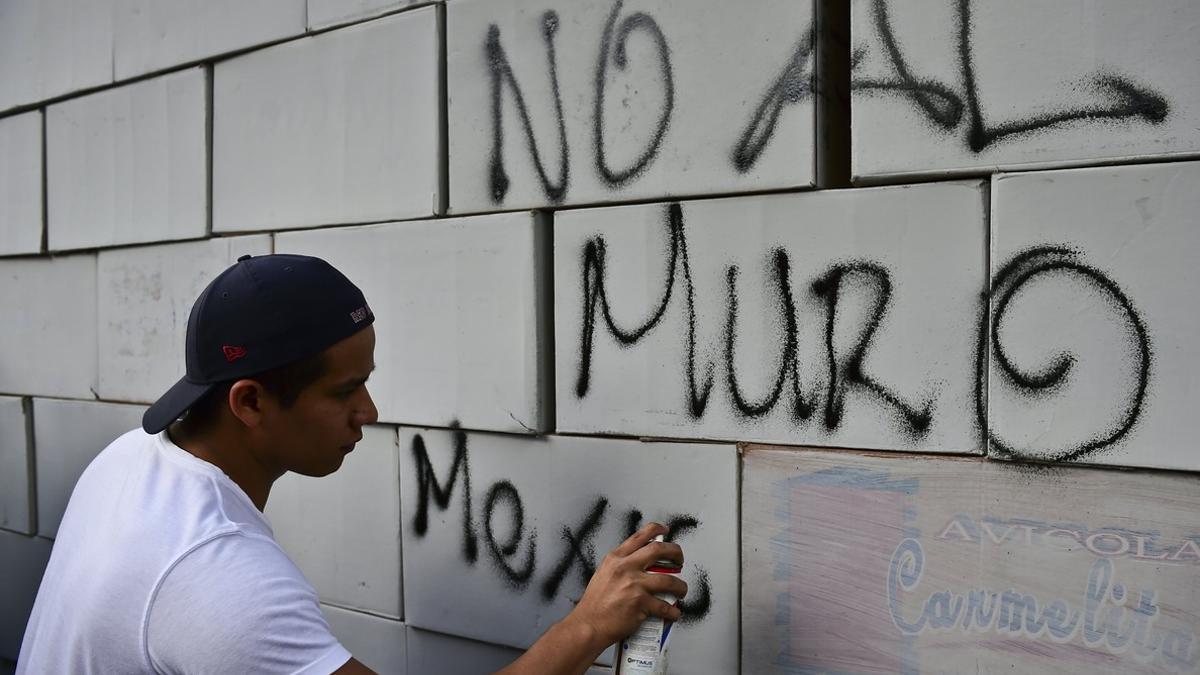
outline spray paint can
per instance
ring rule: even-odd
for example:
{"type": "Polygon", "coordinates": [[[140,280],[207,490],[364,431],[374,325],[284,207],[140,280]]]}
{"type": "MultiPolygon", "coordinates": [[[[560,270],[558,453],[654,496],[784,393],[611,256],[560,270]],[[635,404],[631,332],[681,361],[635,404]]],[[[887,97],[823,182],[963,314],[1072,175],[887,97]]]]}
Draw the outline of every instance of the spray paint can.
{"type": "MultiPolygon", "coordinates": [[[[674,622],[651,616],[647,619],[629,636],[619,643],[616,656],[616,674],[621,675],[666,675],[668,664],[668,653],[669,639],[674,622]]],[[[646,570],[649,573],[679,575],[683,570],[672,561],[660,560],[646,570]]],[[[678,598],[668,593],[656,593],[655,596],[671,604],[675,604],[678,598]]],[[[660,535],[654,539],[658,542],[664,541],[664,537],[660,535]]]]}

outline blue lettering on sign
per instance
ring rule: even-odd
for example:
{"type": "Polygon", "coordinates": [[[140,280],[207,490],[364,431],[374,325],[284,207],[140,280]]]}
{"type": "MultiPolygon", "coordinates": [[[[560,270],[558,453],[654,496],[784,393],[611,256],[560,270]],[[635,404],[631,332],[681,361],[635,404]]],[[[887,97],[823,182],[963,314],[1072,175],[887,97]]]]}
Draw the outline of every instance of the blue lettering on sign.
{"type": "Polygon", "coordinates": [[[1060,644],[1079,639],[1085,647],[1120,654],[1131,653],[1137,660],[1148,663],[1153,660],[1175,672],[1190,671],[1200,665],[1200,649],[1192,649],[1200,641],[1193,633],[1154,625],[1160,614],[1154,589],[1142,589],[1134,602],[1130,589],[1116,579],[1114,562],[1110,559],[1095,559],[1089,570],[1082,605],[1074,606],[1065,599],[1057,598],[1047,601],[1032,593],[1013,588],[996,591],[986,588],[969,589],[965,593],[947,589],[933,589],[920,604],[920,615],[906,616],[905,608],[914,606],[905,600],[905,595],[916,593],[925,571],[925,555],[919,539],[905,538],[896,548],[890,560],[887,582],[887,600],[892,622],[905,637],[914,637],[927,631],[994,632],[1005,636],[1047,640],[1060,644]]]}

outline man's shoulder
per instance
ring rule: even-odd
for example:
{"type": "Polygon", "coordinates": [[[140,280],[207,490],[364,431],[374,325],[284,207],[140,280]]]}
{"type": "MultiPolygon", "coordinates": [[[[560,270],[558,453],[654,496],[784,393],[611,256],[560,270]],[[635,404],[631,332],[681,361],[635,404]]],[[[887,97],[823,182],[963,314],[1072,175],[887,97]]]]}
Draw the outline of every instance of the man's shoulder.
{"type": "Polygon", "coordinates": [[[232,582],[238,585],[256,583],[259,579],[281,576],[296,576],[303,578],[302,574],[289,557],[272,538],[236,524],[224,530],[216,532],[196,542],[177,556],[169,565],[163,576],[177,581],[183,578],[193,579],[199,591],[211,586],[222,587],[232,582]]]}

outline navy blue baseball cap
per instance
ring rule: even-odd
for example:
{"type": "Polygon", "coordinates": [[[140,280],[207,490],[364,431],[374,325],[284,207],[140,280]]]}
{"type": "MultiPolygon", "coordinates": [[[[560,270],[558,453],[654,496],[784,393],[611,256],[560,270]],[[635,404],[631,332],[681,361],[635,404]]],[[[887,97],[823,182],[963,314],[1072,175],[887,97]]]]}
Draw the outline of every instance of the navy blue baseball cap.
{"type": "Polygon", "coordinates": [[[204,290],[193,305],[187,325],[185,349],[186,374],[147,410],[141,423],[145,432],[155,434],[166,428],[218,384],[256,375],[316,354],[371,325],[375,319],[361,291],[340,272],[321,258],[287,254],[256,256],[245,255],[218,276],[204,290]]]}

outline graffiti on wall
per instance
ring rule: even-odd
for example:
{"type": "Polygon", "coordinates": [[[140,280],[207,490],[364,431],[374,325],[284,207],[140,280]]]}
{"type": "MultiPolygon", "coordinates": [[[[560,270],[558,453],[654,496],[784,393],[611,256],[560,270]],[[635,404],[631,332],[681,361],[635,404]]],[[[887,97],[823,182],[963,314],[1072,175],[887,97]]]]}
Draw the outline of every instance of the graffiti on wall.
{"type": "MultiPolygon", "coordinates": [[[[1081,460],[1124,439],[1140,418],[1150,384],[1152,359],[1150,334],[1143,318],[1117,282],[1075,250],[1059,246],[1037,246],[1024,251],[1003,264],[978,302],[975,364],[962,364],[964,373],[974,371],[976,425],[995,453],[1022,458],[1058,461],[1081,460]],[[1018,363],[1006,350],[1003,328],[1011,313],[1014,299],[1045,280],[1098,293],[1116,307],[1122,324],[1116,327],[1128,340],[1130,364],[1109,364],[1117,372],[1128,370],[1134,374],[1124,386],[1124,413],[1075,443],[1036,454],[1005,440],[1003,429],[992,429],[986,416],[990,364],[994,363],[996,376],[1027,398],[1053,405],[1053,396],[1077,366],[1070,351],[1058,352],[1041,364],[1018,363]]],[[[874,260],[836,261],[798,289],[824,309],[823,347],[825,382],[802,382],[799,363],[797,291],[788,252],[783,247],[763,252],[777,304],[778,347],[777,368],[770,390],[756,396],[743,391],[735,359],[739,329],[739,267],[730,263],[725,269],[726,291],[722,344],[709,352],[720,356],[704,359],[696,338],[697,302],[710,306],[718,300],[696,296],[683,211],[677,202],[665,207],[662,288],[643,322],[625,327],[616,321],[606,284],[609,250],[603,235],[589,237],[579,253],[579,296],[582,310],[574,395],[581,401],[591,393],[596,333],[607,336],[624,348],[639,343],[661,325],[671,306],[684,314],[685,329],[680,337],[686,388],[679,398],[679,408],[696,421],[705,416],[714,387],[725,386],[737,417],[750,422],[783,405],[795,426],[819,423],[827,430],[836,430],[848,414],[846,392],[853,390],[892,416],[906,434],[918,439],[929,430],[937,399],[921,400],[903,391],[903,383],[883,383],[863,366],[893,300],[892,271],[874,260]],[[839,312],[849,297],[866,312],[839,312]]]]}
{"type": "MultiPolygon", "coordinates": [[[[732,181],[752,170],[777,138],[786,111],[823,99],[815,68],[820,40],[812,19],[790,27],[791,49],[781,61],[758,61],[764,80],[742,76],[705,84],[744,104],[724,124],[701,131],[675,123],[691,111],[681,104],[689,81],[683,71],[693,67],[691,45],[681,42],[680,22],[695,19],[677,17],[666,8],[630,10],[625,0],[615,0],[603,15],[565,16],[566,10],[548,9],[533,19],[537,26],[502,28],[496,21],[488,24],[482,38],[482,64],[488,96],[486,189],[493,205],[504,205],[513,180],[506,158],[511,151],[525,153],[542,196],[550,205],[568,202],[575,152],[588,152],[590,161],[574,164],[611,193],[626,191],[666,156],[678,162],[677,152],[663,152],[667,144],[699,142],[723,148],[720,168],[732,181]],[[563,26],[592,31],[568,38],[572,44],[597,45],[585,73],[563,69],[559,45],[563,26]],[[544,70],[515,73],[506,43],[544,52],[544,70]],[[619,77],[636,77],[634,106],[627,91],[614,96],[635,118],[615,127],[609,119],[615,86],[619,77]],[[515,144],[505,136],[505,115],[515,116],[518,137],[515,144]],[[611,148],[630,142],[641,146],[621,149],[626,158],[615,162],[611,148]],[[545,94],[532,101],[526,93],[532,82],[545,94]],[[521,40],[535,29],[540,39],[526,45],[521,40]],[[586,148],[572,147],[571,138],[588,139],[586,148]],[[630,46],[639,41],[651,48],[638,50],[630,46]],[[535,133],[538,122],[547,126],[542,135],[535,133]],[[571,134],[574,124],[588,132],[571,134]]],[[[928,66],[927,47],[903,42],[893,15],[899,10],[891,0],[862,0],[855,31],[873,37],[849,49],[850,90],[858,97],[889,99],[909,105],[929,128],[957,139],[972,156],[1001,144],[1081,128],[1103,126],[1110,129],[1163,128],[1181,109],[1161,87],[1121,70],[1120,63],[1062,75],[1071,85],[1050,104],[1029,102],[1009,115],[988,108],[988,81],[979,75],[978,61],[992,57],[991,52],[981,53],[976,1],[947,0],[948,23],[933,26],[923,41],[949,48],[947,71],[934,73],[928,66]]],[[[1054,59],[1047,57],[1047,68],[1055,68],[1054,59]]]]}
{"type": "MultiPolygon", "coordinates": [[[[645,11],[624,12],[625,0],[615,0],[598,30],[599,44],[590,77],[590,113],[586,122],[590,128],[592,167],[601,184],[610,190],[620,190],[640,179],[658,159],[677,112],[674,55],[668,31],[652,13],[645,11]],[[614,163],[608,150],[614,136],[606,122],[606,104],[614,73],[624,73],[641,64],[631,62],[629,43],[639,33],[653,44],[652,84],[660,96],[646,118],[651,131],[641,147],[625,164],[614,163]]],[[[487,166],[488,195],[496,206],[504,203],[512,181],[506,165],[505,111],[518,117],[522,143],[533,167],[542,194],[551,205],[565,201],[571,184],[571,151],[568,126],[572,121],[564,111],[563,90],[556,42],[562,20],[556,10],[547,10],[540,15],[539,34],[545,54],[550,101],[535,103],[553,109],[554,149],[546,150],[538,145],[530,105],[518,76],[513,71],[499,24],[489,24],[484,41],[484,61],[488,76],[490,111],[490,131],[487,166]]],[[[816,76],[812,67],[814,36],[810,26],[778,74],[758,97],[758,102],[739,130],[731,130],[724,146],[729,147],[728,162],[737,173],[746,173],[755,165],[775,135],[786,107],[811,100],[816,76]]],[[[729,89],[742,86],[741,82],[729,82],[729,89]]]]}
{"type": "MultiPolygon", "coordinates": [[[[1163,93],[1120,74],[1100,72],[1090,75],[1092,103],[1032,114],[1019,119],[998,123],[988,120],[980,102],[980,85],[974,67],[972,0],[955,0],[955,24],[952,28],[955,36],[958,81],[955,86],[915,71],[904,54],[904,49],[895,36],[889,0],[870,0],[870,19],[894,76],[889,78],[852,77],[851,90],[868,95],[896,96],[907,99],[930,124],[943,131],[961,133],[966,147],[977,154],[998,142],[1059,127],[1082,123],[1115,122],[1161,124],[1169,114],[1170,106],[1163,93]]],[[[859,48],[852,54],[852,73],[863,61],[867,52],[866,48],[859,48]]]]}
{"type": "MultiPolygon", "coordinates": [[[[440,478],[431,463],[424,436],[419,433],[413,436],[410,448],[417,488],[415,510],[412,520],[412,533],[421,540],[430,533],[430,504],[442,511],[450,510],[456,491],[460,494],[461,560],[471,567],[479,562],[482,544],[488,563],[498,580],[514,591],[536,593],[544,604],[553,601],[568,588],[581,592],[595,572],[598,558],[621,541],[596,542],[599,531],[608,518],[620,518],[622,539],[631,535],[643,525],[643,513],[636,506],[616,507],[606,496],[596,495],[571,519],[561,522],[549,535],[526,523],[524,497],[510,480],[501,478],[492,482],[483,494],[482,509],[476,514],[467,434],[455,422],[452,426],[453,460],[448,469],[440,478]],[[552,565],[538,565],[539,560],[554,560],[552,565]],[[545,570],[544,574],[536,575],[538,569],[545,570]]],[[[701,564],[688,563],[689,596],[680,602],[684,623],[700,622],[709,614],[713,603],[713,592],[706,568],[701,564]]],[[[670,528],[669,541],[683,540],[703,526],[693,513],[676,513],[662,520],[670,528]]]]}

